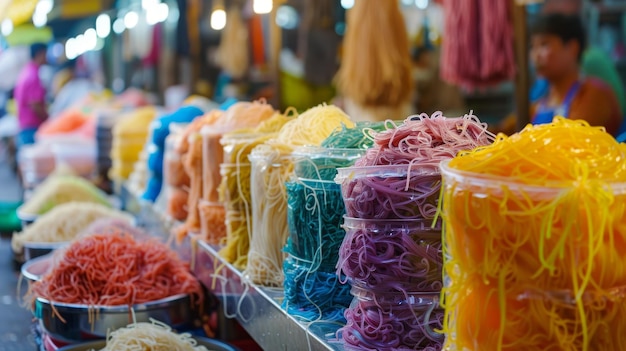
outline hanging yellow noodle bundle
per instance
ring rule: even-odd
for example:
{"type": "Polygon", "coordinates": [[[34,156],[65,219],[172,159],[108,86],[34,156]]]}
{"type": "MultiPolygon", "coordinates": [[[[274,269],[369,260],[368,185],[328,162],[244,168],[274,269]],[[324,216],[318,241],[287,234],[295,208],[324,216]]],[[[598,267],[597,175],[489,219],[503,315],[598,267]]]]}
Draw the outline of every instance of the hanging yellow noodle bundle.
{"type": "Polygon", "coordinates": [[[445,271],[450,281],[444,290],[446,314],[445,331],[447,335],[446,346],[450,350],[485,351],[524,351],[533,350],[556,351],[593,351],[626,350],[626,266],[623,261],[626,243],[626,144],[619,144],[603,128],[591,127],[585,122],[557,118],[550,124],[526,127],[523,131],[510,137],[500,135],[494,144],[464,153],[442,166],[444,182],[443,197],[443,211],[445,218],[445,271]]]}
{"type": "Polygon", "coordinates": [[[203,170],[202,174],[203,184],[203,200],[199,204],[203,229],[202,238],[211,244],[221,244],[226,238],[226,211],[219,199],[219,186],[222,180],[220,169],[224,156],[224,149],[220,142],[224,134],[240,128],[254,128],[278,113],[271,106],[262,100],[251,102],[239,102],[230,107],[225,113],[223,117],[213,125],[203,128],[202,133],[203,170]]]}
{"type": "Polygon", "coordinates": [[[79,202],[69,202],[55,207],[50,211],[40,217],[33,224],[28,226],[21,232],[13,234],[11,244],[15,253],[21,253],[24,244],[30,242],[45,243],[68,242],[73,239],[93,222],[98,219],[104,218],[117,219],[123,220],[129,223],[132,221],[132,216],[123,212],[115,210],[97,203],[79,202]]]}
{"type": "Polygon", "coordinates": [[[177,334],[167,325],[161,322],[151,319],[151,323],[141,322],[131,324],[124,328],[118,329],[110,333],[107,337],[106,347],[99,351],[205,351],[209,351],[206,347],[199,345],[195,339],[193,339],[189,333],[177,334]]]}
{"type": "Polygon", "coordinates": [[[236,6],[230,6],[227,12],[227,20],[226,25],[222,33],[220,44],[217,50],[217,63],[224,71],[234,78],[240,78],[244,76],[248,69],[249,58],[248,45],[248,30],[242,19],[241,10],[236,6]]]}
{"type": "Polygon", "coordinates": [[[294,148],[298,146],[318,146],[333,132],[344,127],[353,128],[354,124],[342,110],[332,105],[322,105],[311,108],[295,119],[286,123],[275,138],[264,145],[257,146],[250,155],[251,165],[252,232],[247,266],[245,272],[250,278],[255,283],[267,286],[281,286],[283,281],[283,259],[284,255],[282,251],[288,236],[287,211],[287,204],[285,182],[290,178],[293,172],[293,164],[290,155],[294,148]]]}
{"type": "MultiPolygon", "coordinates": [[[[412,93],[412,65],[409,51],[410,47],[404,19],[397,0],[360,0],[355,2],[354,7],[348,11],[346,34],[344,40],[342,62],[337,77],[337,85],[340,92],[352,102],[363,107],[397,107],[407,103],[412,93]]],[[[379,120],[388,119],[397,119],[398,116],[389,115],[385,116],[377,116],[379,120]]],[[[359,120],[364,118],[348,110],[348,114],[359,120]]]]}
{"type": "Polygon", "coordinates": [[[248,157],[254,148],[276,137],[278,131],[297,114],[294,109],[289,108],[284,114],[276,114],[253,129],[243,129],[225,135],[220,142],[224,145],[224,164],[221,169],[222,180],[220,186],[220,201],[224,203],[226,211],[226,244],[220,251],[221,256],[240,270],[246,269],[250,238],[252,231],[252,215],[250,182],[251,172],[250,162],[248,157]]]}

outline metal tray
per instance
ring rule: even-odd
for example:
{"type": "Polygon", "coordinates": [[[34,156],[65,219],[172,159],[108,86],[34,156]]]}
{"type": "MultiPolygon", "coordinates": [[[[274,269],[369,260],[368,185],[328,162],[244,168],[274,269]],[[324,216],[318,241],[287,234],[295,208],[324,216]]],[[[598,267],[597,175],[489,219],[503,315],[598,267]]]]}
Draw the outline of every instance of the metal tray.
{"type": "Polygon", "coordinates": [[[53,261],[52,258],[52,254],[48,254],[30,260],[23,264],[21,268],[21,273],[28,281],[33,282],[40,280],[41,278],[48,270],[52,265],[53,261]]]}
{"type": "Polygon", "coordinates": [[[69,242],[25,242],[23,246],[23,250],[24,258],[27,261],[46,255],[51,253],[55,250],[69,244],[69,242]]]}
{"type": "MultiPolygon", "coordinates": [[[[198,337],[194,336],[199,345],[205,346],[208,349],[212,351],[239,351],[239,349],[233,346],[221,341],[202,337],[198,337]]],[[[80,351],[99,350],[105,347],[107,341],[101,340],[100,341],[96,341],[67,346],[59,349],[58,351],[80,351]]]]}
{"type": "MultiPolygon", "coordinates": [[[[80,304],[50,303],[47,299],[37,298],[35,305],[35,316],[39,318],[42,328],[54,339],[69,344],[75,344],[82,341],[106,338],[107,331],[122,328],[133,322],[129,306],[95,306],[90,308],[85,305],[80,304]],[[66,321],[64,323],[59,316],[66,321]]],[[[134,305],[133,308],[137,322],[148,322],[152,318],[160,321],[170,326],[174,329],[183,331],[193,329],[197,315],[194,311],[190,296],[186,294],[181,294],[148,303],[134,305]]]]}

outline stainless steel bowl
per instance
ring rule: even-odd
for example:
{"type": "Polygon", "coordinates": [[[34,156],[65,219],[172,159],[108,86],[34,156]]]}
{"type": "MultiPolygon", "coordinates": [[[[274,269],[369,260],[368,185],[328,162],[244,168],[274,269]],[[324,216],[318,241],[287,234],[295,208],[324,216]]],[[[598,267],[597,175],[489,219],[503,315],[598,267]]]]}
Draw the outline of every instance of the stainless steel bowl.
{"type": "MultiPolygon", "coordinates": [[[[132,316],[128,306],[99,306],[91,307],[81,304],[75,304],[53,303],[54,308],[48,300],[41,298],[36,299],[35,316],[40,319],[41,327],[54,339],[67,344],[75,344],[82,341],[106,338],[107,331],[122,328],[132,322],[132,316]]],[[[197,315],[194,311],[189,295],[181,294],[148,303],[133,305],[136,322],[148,322],[151,318],[161,321],[176,330],[192,330],[197,315]]]]}
{"type": "Polygon", "coordinates": [[[41,256],[30,260],[23,264],[21,268],[21,272],[24,278],[31,282],[39,281],[41,278],[48,270],[52,265],[52,253],[47,255],[41,256]]]}
{"type": "Polygon", "coordinates": [[[46,255],[61,247],[65,246],[69,244],[69,242],[25,242],[23,246],[24,254],[24,259],[27,261],[46,255]]]}
{"type": "MultiPolygon", "coordinates": [[[[202,337],[194,337],[198,343],[200,345],[204,346],[208,349],[214,351],[239,351],[239,349],[235,347],[224,342],[213,339],[206,338],[202,337]]],[[[106,341],[100,340],[75,345],[65,346],[57,351],[77,351],[100,350],[106,346],[106,341]]]]}
{"type": "Polygon", "coordinates": [[[39,216],[38,214],[27,213],[22,210],[22,206],[21,206],[16,209],[16,215],[20,220],[22,223],[22,228],[24,228],[28,225],[34,223],[39,216]]]}

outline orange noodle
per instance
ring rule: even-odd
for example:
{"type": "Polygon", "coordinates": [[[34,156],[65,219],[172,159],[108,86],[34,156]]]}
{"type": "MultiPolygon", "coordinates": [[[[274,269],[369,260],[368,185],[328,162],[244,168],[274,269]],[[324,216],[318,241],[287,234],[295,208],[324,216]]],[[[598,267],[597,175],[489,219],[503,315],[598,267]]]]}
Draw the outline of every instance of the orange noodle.
{"type": "Polygon", "coordinates": [[[54,265],[42,279],[31,286],[30,299],[40,297],[53,302],[79,304],[94,306],[110,306],[133,305],[157,300],[180,294],[190,294],[199,305],[202,301],[202,292],[200,284],[190,272],[188,266],[179,259],[177,255],[164,244],[154,239],[142,241],[135,240],[132,234],[118,227],[110,226],[104,232],[84,236],[74,242],[58,256],[54,265]]]}
{"type": "Polygon", "coordinates": [[[183,188],[188,188],[187,205],[187,209],[178,209],[173,207],[177,205],[173,202],[181,199],[170,199],[171,213],[187,212],[187,217],[182,219],[187,221],[175,233],[180,242],[186,236],[188,231],[199,232],[200,228],[200,220],[197,206],[202,194],[202,145],[199,133],[204,126],[214,124],[218,119],[222,117],[223,113],[218,110],[213,110],[202,117],[198,118],[191,122],[183,132],[181,137],[181,141],[177,148],[181,155],[181,160],[185,171],[189,179],[188,185],[177,184],[183,188]]]}
{"type": "Polygon", "coordinates": [[[444,330],[447,334],[446,347],[450,350],[486,351],[567,350],[595,351],[606,350],[626,350],[626,268],[623,257],[626,243],[626,144],[620,144],[601,127],[592,127],[586,122],[556,118],[551,124],[526,127],[523,131],[510,137],[499,135],[494,144],[463,153],[441,166],[444,181],[443,198],[445,257],[444,267],[448,282],[443,291],[446,311],[444,330]]]}

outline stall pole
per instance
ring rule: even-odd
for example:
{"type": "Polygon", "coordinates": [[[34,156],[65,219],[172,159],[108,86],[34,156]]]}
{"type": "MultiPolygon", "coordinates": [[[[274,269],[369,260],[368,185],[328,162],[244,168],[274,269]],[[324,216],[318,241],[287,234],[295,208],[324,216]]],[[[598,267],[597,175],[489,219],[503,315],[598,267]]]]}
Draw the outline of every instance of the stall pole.
{"type": "Polygon", "coordinates": [[[512,4],[514,31],[514,40],[516,64],[517,70],[515,82],[515,92],[516,114],[517,119],[516,124],[516,129],[520,132],[530,121],[530,99],[529,95],[530,87],[529,64],[529,41],[527,27],[526,1],[522,0],[510,0],[512,4]]]}
{"type": "Polygon", "coordinates": [[[194,92],[196,91],[197,83],[200,77],[202,61],[201,47],[200,24],[201,20],[200,18],[202,11],[202,0],[188,0],[187,8],[188,20],[188,31],[190,48],[191,70],[190,91],[194,92]]]}
{"type": "Polygon", "coordinates": [[[273,0],[273,7],[270,16],[270,72],[273,82],[274,94],[272,104],[276,109],[282,109],[280,69],[280,55],[282,48],[282,29],[276,23],[276,15],[278,7],[285,3],[287,0],[273,0]]]}

